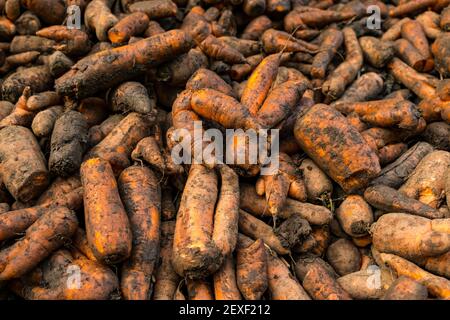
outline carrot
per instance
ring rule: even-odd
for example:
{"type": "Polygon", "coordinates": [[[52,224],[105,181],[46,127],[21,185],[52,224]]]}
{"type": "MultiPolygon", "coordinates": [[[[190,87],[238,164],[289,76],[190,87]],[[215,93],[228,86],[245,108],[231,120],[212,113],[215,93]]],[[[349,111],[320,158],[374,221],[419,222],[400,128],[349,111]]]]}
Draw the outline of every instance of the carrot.
{"type": "Polygon", "coordinates": [[[235,47],[242,54],[246,57],[254,55],[259,54],[261,50],[260,45],[258,42],[259,41],[243,39],[235,37],[229,36],[223,36],[218,38],[219,40],[224,42],[231,46],[235,47]]]}
{"type": "Polygon", "coordinates": [[[189,300],[214,300],[214,293],[210,282],[206,280],[197,280],[187,279],[186,282],[189,300]]]}
{"type": "Polygon", "coordinates": [[[175,164],[172,159],[170,154],[165,149],[161,149],[154,137],[150,136],[142,139],[137,144],[135,148],[131,154],[131,158],[136,161],[139,160],[143,160],[161,173],[170,175],[175,174],[183,173],[184,171],[183,167],[179,164],[175,164]]]}
{"type": "Polygon", "coordinates": [[[441,34],[435,41],[432,46],[432,52],[434,56],[436,68],[439,73],[444,77],[448,77],[450,74],[450,69],[448,65],[448,58],[450,50],[450,36],[446,33],[441,34]]]}
{"type": "Polygon", "coordinates": [[[90,49],[90,45],[87,33],[83,31],[75,29],[70,29],[64,26],[49,26],[51,27],[44,28],[38,31],[36,35],[56,41],[58,43],[55,47],[55,49],[62,51],[64,54],[76,56],[81,55],[87,53],[90,49]]]}
{"type": "Polygon", "coordinates": [[[189,50],[189,52],[180,56],[173,61],[159,67],[157,73],[157,77],[162,81],[166,82],[171,85],[185,85],[186,83],[195,72],[201,68],[205,68],[208,64],[208,60],[201,50],[197,48],[189,50]]]}
{"type": "Polygon", "coordinates": [[[403,39],[399,39],[395,41],[395,49],[398,56],[410,66],[416,70],[420,72],[429,71],[432,69],[433,65],[431,60],[427,60],[408,40],[403,39]]]}
{"type": "Polygon", "coordinates": [[[84,20],[86,25],[89,29],[94,31],[96,36],[98,40],[103,41],[108,41],[108,30],[114,26],[118,21],[117,17],[111,13],[111,6],[112,4],[107,1],[103,0],[94,0],[89,2],[84,12],[84,20]]]}
{"type": "Polygon", "coordinates": [[[306,159],[301,162],[299,167],[302,172],[305,183],[306,191],[308,200],[312,202],[317,202],[321,196],[326,195],[330,195],[333,191],[333,186],[331,181],[321,169],[310,159],[306,159]]]}
{"type": "Polygon", "coordinates": [[[160,25],[158,22],[154,21],[149,21],[148,24],[148,26],[144,32],[144,37],[149,37],[162,33],[166,32],[165,31],[160,25]]]}
{"type": "Polygon", "coordinates": [[[87,148],[88,130],[88,126],[81,113],[74,111],[67,111],[56,120],[51,138],[51,149],[49,159],[49,169],[51,173],[60,176],[67,176],[79,170],[82,160],[83,153],[87,148]]]}
{"type": "Polygon", "coordinates": [[[49,183],[49,176],[46,167],[45,159],[35,138],[29,129],[18,126],[10,126],[0,130],[0,157],[1,161],[0,166],[0,179],[14,198],[18,200],[26,202],[36,197],[44,191],[49,183]]]}
{"type": "Polygon", "coordinates": [[[364,198],[373,206],[378,209],[389,212],[402,212],[416,215],[432,219],[439,218],[443,218],[442,214],[437,210],[421,202],[408,197],[402,193],[392,188],[381,185],[377,185],[372,187],[367,188],[364,193],[364,198]]]}
{"type": "Polygon", "coordinates": [[[99,124],[108,116],[108,107],[104,99],[96,97],[92,97],[90,98],[86,98],[82,100],[77,106],[76,110],[82,114],[89,127],[99,124]]]}
{"type": "Polygon", "coordinates": [[[263,222],[250,214],[240,209],[239,220],[239,228],[240,232],[254,239],[260,239],[264,241],[268,246],[279,254],[284,255],[289,253],[289,248],[285,248],[282,244],[280,240],[274,232],[271,227],[263,222]]]}
{"type": "Polygon", "coordinates": [[[125,263],[122,270],[121,289],[125,299],[130,300],[144,300],[149,299],[150,291],[150,281],[159,255],[160,221],[161,199],[161,193],[156,177],[151,170],[145,167],[131,166],[124,170],[121,174],[118,180],[119,189],[122,200],[129,217],[134,245],[132,249],[130,257],[125,263]]]}
{"type": "Polygon", "coordinates": [[[22,209],[6,212],[1,214],[0,219],[0,241],[3,241],[12,238],[16,237],[22,233],[36,221],[40,217],[44,214],[51,211],[47,206],[43,205],[22,209]]]}
{"type": "Polygon", "coordinates": [[[102,141],[89,151],[85,158],[86,159],[97,157],[102,158],[110,162],[115,174],[117,175],[124,169],[130,165],[130,161],[129,158],[136,144],[143,138],[149,134],[150,124],[147,120],[147,117],[134,113],[130,113],[121,121],[117,125],[102,141]]]}
{"type": "Polygon", "coordinates": [[[431,11],[427,11],[417,16],[415,20],[420,23],[426,35],[429,39],[434,39],[438,37],[442,32],[442,31],[439,26],[440,22],[440,16],[438,13],[431,11]]]}
{"type": "Polygon", "coordinates": [[[449,137],[450,131],[450,126],[443,122],[435,122],[429,124],[423,133],[422,137],[425,141],[429,143],[434,147],[438,149],[445,150],[450,150],[450,141],[449,137]]]}
{"type": "Polygon", "coordinates": [[[54,125],[57,119],[62,115],[63,111],[63,106],[54,106],[37,113],[32,122],[31,127],[34,134],[37,138],[47,137],[51,135],[54,125]]]}
{"type": "Polygon", "coordinates": [[[20,11],[21,7],[20,1],[16,0],[8,0],[5,2],[5,6],[4,8],[6,17],[12,21],[15,21],[18,17],[20,15],[20,11]]]}
{"type": "Polygon", "coordinates": [[[231,11],[233,10],[225,9],[220,13],[220,15],[217,20],[218,21],[211,21],[211,26],[213,35],[217,37],[228,36],[235,36],[237,31],[237,27],[233,12],[231,11]]]}
{"type": "Polygon", "coordinates": [[[145,13],[141,12],[135,12],[118,21],[108,32],[108,37],[110,41],[114,44],[119,44],[127,42],[132,36],[138,35],[142,33],[147,29],[149,22],[149,17],[145,13]]]}
{"type": "Polygon", "coordinates": [[[57,105],[61,103],[61,98],[56,92],[52,91],[46,91],[33,95],[27,100],[26,107],[28,110],[33,111],[42,110],[50,106],[52,106],[57,105]]]}
{"type": "Polygon", "coordinates": [[[399,255],[408,259],[411,258],[433,256],[439,255],[445,253],[450,246],[450,236],[447,229],[448,219],[438,219],[430,220],[426,218],[402,213],[389,213],[380,217],[372,228],[373,240],[373,244],[378,251],[388,253],[399,255]]]}
{"type": "Polygon", "coordinates": [[[334,57],[337,51],[343,43],[343,36],[342,32],[338,30],[333,28],[329,28],[321,34],[321,41],[319,49],[312,62],[311,75],[315,78],[323,79],[325,77],[328,66],[334,57]]]}
{"type": "Polygon", "coordinates": [[[401,30],[402,38],[403,38],[410,42],[417,50],[426,60],[426,66],[424,67],[424,71],[429,71],[433,69],[434,65],[429,44],[427,38],[423,29],[419,22],[414,20],[410,20],[401,25],[401,30]]]}
{"type": "Polygon", "coordinates": [[[420,161],[428,154],[433,151],[433,147],[429,144],[425,142],[419,142],[413,146],[394,162],[382,169],[381,174],[370,183],[373,184],[379,184],[388,186],[393,188],[397,188],[401,186],[406,180],[413,171],[420,161]]]}
{"type": "Polygon", "coordinates": [[[311,300],[311,299],[306,292],[302,286],[297,282],[295,278],[291,273],[289,269],[284,262],[272,254],[268,253],[268,262],[267,266],[268,280],[268,287],[270,295],[273,300],[311,300]]]}
{"type": "MultiPolygon", "coordinates": [[[[148,67],[153,67],[165,61],[172,59],[178,55],[188,51],[192,45],[192,41],[189,35],[182,31],[178,30],[172,30],[137,42],[132,44],[113,49],[105,50],[88,56],[80,60],[73,66],[71,70],[56,80],[55,85],[57,92],[62,95],[76,96],[77,98],[81,98],[89,96],[98,91],[114,86],[132,78],[137,75],[142,73],[148,67]],[[115,59],[112,65],[110,61],[113,56],[115,59]],[[100,83],[96,79],[106,79],[100,83]]],[[[88,4],[98,3],[99,0],[95,0],[88,4]]]]}
{"type": "Polygon", "coordinates": [[[0,101],[0,121],[6,117],[12,112],[14,108],[14,104],[8,101],[0,101]]]}
{"type": "Polygon", "coordinates": [[[283,31],[279,31],[274,29],[267,29],[263,34],[261,38],[262,44],[265,52],[271,54],[269,53],[286,52],[302,52],[313,53],[317,52],[318,48],[316,45],[309,43],[299,39],[294,38],[288,33],[283,31]]]}
{"type": "MultiPolygon", "coordinates": [[[[288,198],[285,205],[281,211],[280,211],[278,216],[283,219],[287,219],[295,214],[307,220],[310,224],[317,225],[323,225],[329,223],[332,218],[332,214],[326,207],[301,202],[288,198]]],[[[265,216],[272,216],[270,212],[268,211],[265,199],[257,194],[254,187],[247,184],[240,184],[240,207],[256,216],[264,217],[265,216]]]]}
{"type": "Polygon", "coordinates": [[[378,299],[382,298],[388,288],[391,286],[395,279],[394,275],[392,275],[390,270],[384,267],[380,268],[372,264],[371,268],[354,272],[341,277],[337,279],[338,284],[355,299],[378,299]]]}
{"type": "Polygon", "coordinates": [[[235,64],[231,67],[230,72],[230,76],[233,80],[238,81],[240,81],[253,71],[261,62],[264,58],[264,54],[258,54],[251,56],[247,57],[247,63],[245,64],[235,64]]]}
{"type": "Polygon", "coordinates": [[[80,228],[77,228],[77,230],[74,235],[72,239],[72,243],[73,247],[70,251],[73,253],[78,252],[82,254],[87,258],[90,260],[94,261],[98,261],[95,257],[94,253],[90,247],[87,238],[86,231],[80,228]]]}
{"type": "Polygon", "coordinates": [[[236,255],[236,277],[237,285],[244,298],[247,300],[259,300],[268,288],[267,263],[267,255],[264,243],[261,239],[259,239],[253,242],[247,238],[244,240],[241,234],[239,237],[239,243],[236,255]]]}
{"type": "Polygon", "coordinates": [[[49,25],[60,24],[62,23],[65,17],[66,12],[65,3],[55,0],[25,0],[20,2],[24,7],[36,14],[43,22],[49,25]]]}
{"type": "Polygon", "coordinates": [[[266,9],[266,1],[262,0],[244,0],[243,3],[243,11],[249,16],[258,16],[264,13],[266,9]]]}
{"type": "Polygon", "coordinates": [[[245,28],[242,33],[241,37],[242,39],[255,40],[259,40],[259,39],[264,32],[268,29],[272,27],[272,22],[267,16],[263,15],[262,15],[255,18],[247,24],[245,28]]]}
{"type": "Polygon", "coordinates": [[[292,32],[296,29],[307,29],[307,27],[321,27],[325,26],[334,22],[338,22],[350,19],[354,17],[355,13],[350,10],[343,12],[334,11],[330,10],[312,9],[302,10],[302,8],[296,8],[287,14],[284,18],[284,27],[287,32],[292,32]]]}
{"type": "Polygon", "coordinates": [[[259,194],[261,195],[265,194],[266,198],[268,211],[273,215],[277,215],[283,208],[285,204],[288,195],[292,198],[301,201],[306,201],[306,189],[300,173],[294,165],[290,157],[287,154],[279,153],[279,162],[280,162],[278,170],[273,174],[269,175],[265,175],[260,178],[262,190],[259,194]]]}
{"type": "Polygon", "coordinates": [[[235,263],[232,256],[228,256],[225,260],[221,268],[215,273],[213,278],[214,286],[214,294],[216,300],[241,300],[241,295],[238,287],[236,278],[237,276],[235,263]]]}
{"type": "Polygon", "coordinates": [[[80,253],[74,253],[72,254],[65,250],[58,250],[40,265],[34,272],[39,272],[42,279],[47,285],[43,286],[38,280],[33,278],[33,275],[29,275],[24,278],[13,281],[10,286],[14,292],[27,299],[35,300],[33,299],[84,300],[110,299],[113,295],[118,286],[118,281],[116,276],[109,268],[94,261],[89,260],[80,253]],[[74,273],[79,271],[79,282],[74,282],[74,273]]]}
{"type": "Polygon", "coordinates": [[[18,241],[9,247],[0,251],[0,280],[6,280],[20,277],[31,270],[55,250],[64,244],[64,242],[74,234],[76,230],[78,222],[75,213],[65,207],[58,207],[41,216],[34,224],[32,224],[26,231],[25,237],[18,241]]]}
{"type": "Polygon", "coordinates": [[[373,99],[377,97],[382,91],[384,86],[384,81],[377,73],[369,72],[362,75],[352,83],[340,98],[333,103],[348,102],[357,102],[368,101],[373,99]]]}
{"type": "Polygon", "coordinates": [[[379,174],[380,170],[379,164],[376,156],[364,142],[360,134],[352,127],[348,123],[342,115],[337,111],[329,109],[326,105],[318,104],[313,107],[302,117],[297,120],[294,131],[294,134],[299,144],[312,159],[334,180],[347,192],[359,189],[368,183],[369,179],[373,178],[379,174]],[[329,156],[326,148],[332,148],[334,152],[333,157],[329,156]],[[321,139],[325,142],[322,147],[318,141],[321,139]],[[333,127],[333,133],[326,129],[333,127]],[[318,129],[312,132],[311,127],[318,129]],[[324,122],[320,125],[317,121],[324,122]],[[350,159],[346,156],[351,154],[350,159]]]}
{"type": "Polygon", "coordinates": [[[349,274],[360,270],[361,262],[361,257],[360,253],[356,247],[349,240],[345,239],[340,239],[328,246],[326,253],[327,260],[330,264],[336,271],[341,276],[349,274]]]}
{"type": "Polygon", "coordinates": [[[217,197],[217,175],[210,169],[208,169],[201,165],[192,165],[183,193],[179,210],[177,216],[177,220],[174,238],[172,263],[175,270],[180,276],[185,276],[189,278],[199,278],[204,277],[217,271],[222,262],[223,257],[219,249],[213,240],[213,231],[214,207],[217,197]]]}
{"type": "Polygon", "coordinates": [[[174,270],[171,262],[172,258],[173,236],[175,228],[175,221],[167,221],[161,223],[161,236],[160,257],[155,275],[155,279],[153,299],[156,300],[171,300],[174,298],[174,294],[178,286],[180,278],[174,270]]]}
{"type": "Polygon", "coordinates": [[[37,15],[34,13],[30,11],[24,11],[14,22],[14,23],[16,27],[17,33],[21,35],[34,35],[41,27],[41,23],[37,15]]]}
{"type": "Polygon", "coordinates": [[[214,219],[214,226],[212,240],[221,252],[224,257],[229,256],[234,250],[237,240],[239,213],[239,183],[237,174],[229,167],[225,165],[221,165],[219,169],[221,178],[221,186],[218,200],[217,200],[214,219]]]}
{"type": "Polygon", "coordinates": [[[37,66],[33,67],[21,69],[9,75],[4,81],[2,85],[2,93],[4,100],[12,102],[16,102],[23,92],[23,90],[29,85],[31,92],[31,94],[41,92],[50,89],[53,82],[53,79],[51,75],[47,66],[37,66]]]}
{"type": "Polygon", "coordinates": [[[285,118],[294,108],[309,85],[309,83],[301,80],[297,81],[287,81],[274,88],[267,96],[263,104],[257,112],[257,117],[262,124],[267,127],[273,127],[285,118]]]}
{"type": "Polygon", "coordinates": [[[7,68],[7,67],[12,69],[12,67],[23,65],[27,65],[34,62],[39,56],[41,52],[35,51],[27,51],[29,52],[24,52],[8,56],[5,60],[5,64],[4,64],[3,68],[7,68]]]}
{"type": "Polygon", "coordinates": [[[295,267],[296,275],[309,295],[315,300],[352,300],[351,296],[337,283],[332,269],[326,266],[326,262],[318,257],[301,256],[296,262],[295,267]]]}
{"type": "Polygon", "coordinates": [[[364,121],[374,126],[385,127],[390,127],[397,126],[402,129],[410,130],[414,130],[421,125],[421,120],[420,113],[417,106],[411,102],[404,100],[391,99],[389,100],[377,100],[365,102],[353,102],[345,101],[334,104],[335,108],[342,113],[347,114],[354,112],[364,121]]]}
{"type": "Polygon", "coordinates": [[[113,111],[118,112],[137,112],[143,114],[150,114],[155,112],[155,101],[149,97],[147,89],[139,82],[129,81],[121,84],[112,91],[110,95],[111,107],[113,111]]]}
{"type": "Polygon", "coordinates": [[[447,279],[440,277],[434,275],[425,271],[407,260],[393,254],[380,253],[380,256],[383,262],[391,268],[400,276],[406,276],[413,279],[423,285],[427,287],[428,291],[433,295],[439,298],[448,299],[450,296],[450,283],[447,279]]]}
{"type": "Polygon", "coordinates": [[[173,1],[169,0],[154,0],[152,1],[138,1],[133,3],[128,6],[128,10],[133,13],[138,12],[143,12],[147,15],[150,20],[155,20],[168,17],[175,16],[177,11],[177,5],[173,1]]]}
{"type": "Polygon", "coordinates": [[[297,215],[294,215],[284,221],[275,229],[275,233],[283,246],[283,247],[288,248],[292,248],[301,243],[307,238],[308,238],[312,230],[307,220],[304,219],[297,215]]]}
{"type": "Polygon", "coordinates": [[[248,110],[235,99],[213,89],[200,89],[192,92],[191,104],[192,110],[204,118],[210,120],[217,122],[226,128],[235,128],[256,129],[260,128],[260,125],[254,117],[250,115],[248,110]]]}
{"type": "Polygon", "coordinates": [[[96,258],[100,261],[110,264],[119,262],[129,257],[131,250],[132,237],[129,222],[123,205],[120,199],[116,181],[114,177],[112,169],[108,162],[99,158],[92,158],[82,163],[80,171],[81,179],[84,191],[84,204],[86,229],[88,242],[96,258]]]}
{"type": "Polygon", "coordinates": [[[430,153],[423,158],[409,177],[405,184],[402,185],[399,191],[408,197],[419,200],[421,202],[428,205],[433,208],[438,208],[441,201],[441,196],[445,189],[445,177],[450,161],[450,153],[443,151],[435,151],[430,153]]]}
{"type": "Polygon", "coordinates": [[[48,55],[48,59],[47,64],[49,69],[52,76],[56,78],[59,77],[70,69],[74,62],[63,53],[59,51],[55,51],[54,53],[49,56],[48,55]]]}
{"type": "Polygon", "coordinates": [[[24,35],[22,36],[16,36],[12,39],[9,50],[12,53],[20,53],[32,51],[37,51],[42,53],[52,51],[56,43],[55,41],[41,37],[36,36],[32,35],[24,35]]]}
{"type": "Polygon", "coordinates": [[[428,296],[427,288],[414,280],[410,278],[405,276],[401,276],[395,281],[392,284],[386,292],[384,296],[383,295],[383,300],[426,300],[428,296]]]}
{"type": "Polygon", "coordinates": [[[362,66],[363,60],[363,54],[356,35],[353,29],[347,27],[342,30],[344,37],[344,42],[346,50],[346,60],[342,63],[331,73],[323,84],[322,89],[323,94],[335,99],[340,97],[344,91],[346,86],[352,82],[356,77],[358,72],[362,66]]]}
{"type": "Polygon", "coordinates": [[[123,120],[124,116],[120,114],[114,114],[109,117],[100,124],[98,125],[93,126],[89,129],[88,136],[89,146],[93,146],[99,143],[104,138],[119,124],[121,120],[123,120]]]}
{"type": "Polygon", "coordinates": [[[0,121],[0,129],[8,126],[17,125],[28,127],[31,123],[34,116],[34,113],[28,110],[26,105],[27,101],[31,94],[30,91],[30,87],[25,87],[22,94],[19,98],[14,107],[11,113],[5,117],[0,121]]]}
{"type": "Polygon", "coordinates": [[[413,0],[407,2],[403,4],[401,4],[395,7],[391,7],[389,11],[389,16],[392,17],[396,17],[403,16],[419,11],[427,10],[425,9],[434,4],[435,0],[413,0]]]}
{"type": "Polygon", "coordinates": [[[225,82],[222,78],[212,71],[204,68],[200,68],[194,73],[192,75],[189,79],[186,84],[186,90],[196,90],[209,88],[221,92],[226,95],[233,97],[235,97],[233,90],[229,84],[225,82]]]}
{"type": "Polygon", "coordinates": [[[359,195],[348,195],[336,211],[336,216],[338,220],[340,225],[345,233],[351,236],[356,238],[363,237],[368,234],[369,227],[373,222],[373,214],[371,209],[367,202],[359,195]]]}
{"type": "Polygon", "coordinates": [[[65,206],[72,210],[77,210],[82,207],[83,197],[83,192],[80,180],[78,176],[71,176],[67,178],[58,177],[52,182],[47,190],[43,192],[37,200],[36,205],[50,206],[51,205],[65,206]]]}
{"type": "Polygon", "coordinates": [[[278,54],[274,54],[268,56],[258,65],[249,78],[241,97],[241,103],[249,110],[250,114],[255,115],[263,103],[269,92],[271,85],[276,77],[281,56],[278,54]]]}
{"type": "Polygon", "coordinates": [[[206,36],[202,35],[200,36],[196,35],[194,39],[197,41],[199,47],[203,52],[204,54],[213,59],[217,60],[222,61],[229,64],[244,63],[246,62],[244,55],[232,46],[210,34],[206,36]]]}

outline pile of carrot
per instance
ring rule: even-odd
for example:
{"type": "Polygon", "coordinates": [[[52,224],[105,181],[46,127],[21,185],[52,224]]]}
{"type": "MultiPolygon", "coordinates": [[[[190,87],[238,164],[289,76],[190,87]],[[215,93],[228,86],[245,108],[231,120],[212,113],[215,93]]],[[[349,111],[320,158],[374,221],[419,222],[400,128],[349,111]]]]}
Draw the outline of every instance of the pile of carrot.
{"type": "Polygon", "coordinates": [[[333,300],[370,299],[399,300],[450,299],[450,0],[202,0],[0,0],[0,299],[249,300],[333,300]],[[210,129],[221,135],[231,129],[254,130],[271,152],[269,160],[253,155],[259,149],[246,139],[223,139],[224,153],[212,152],[208,141],[200,137],[210,129]],[[80,16],[67,15],[68,6],[78,5],[80,16]],[[182,144],[184,164],[175,161],[182,144]],[[260,130],[274,129],[266,137],[260,130]],[[231,153],[241,151],[242,161],[231,153]],[[198,158],[197,150],[210,157],[198,158]]]}

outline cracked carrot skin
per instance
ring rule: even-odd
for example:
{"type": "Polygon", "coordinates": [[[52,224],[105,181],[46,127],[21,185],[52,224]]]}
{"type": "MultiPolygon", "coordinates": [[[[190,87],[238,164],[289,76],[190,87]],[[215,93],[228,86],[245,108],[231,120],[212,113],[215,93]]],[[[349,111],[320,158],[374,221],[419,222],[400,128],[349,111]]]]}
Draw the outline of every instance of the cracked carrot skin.
{"type": "Polygon", "coordinates": [[[201,165],[193,164],[191,167],[187,181],[185,185],[176,221],[176,226],[174,236],[172,262],[175,271],[181,276],[189,278],[202,278],[216,272],[221,265],[223,258],[220,250],[213,241],[214,208],[217,198],[218,189],[216,172],[201,165]]]}
{"type": "Polygon", "coordinates": [[[298,143],[302,148],[318,166],[343,188],[346,192],[350,193],[359,189],[367,185],[369,181],[378,175],[381,169],[376,154],[370,148],[356,129],[350,125],[344,116],[335,109],[323,104],[317,104],[310,109],[305,115],[297,120],[294,130],[294,134],[298,143]]]}
{"type": "Polygon", "coordinates": [[[132,235],[127,214],[121,201],[112,169],[108,162],[99,158],[92,158],[82,163],[80,171],[81,179],[84,191],[84,199],[85,221],[87,237],[89,244],[92,249],[95,256],[99,261],[109,264],[113,264],[125,260],[130,256],[132,244],[132,235]]]}
{"type": "Polygon", "coordinates": [[[411,259],[441,255],[449,250],[450,246],[450,236],[449,227],[450,219],[435,219],[431,220],[426,218],[403,213],[389,213],[381,216],[371,228],[373,245],[379,252],[392,253],[403,257],[407,259],[411,259]]]}
{"type": "Polygon", "coordinates": [[[241,102],[249,111],[251,115],[256,115],[259,109],[262,105],[268,94],[272,84],[274,82],[277,75],[281,58],[281,54],[272,54],[263,59],[263,61],[257,66],[248,79],[247,83],[241,96],[241,102]]]}
{"type": "Polygon", "coordinates": [[[78,225],[77,217],[74,212],[65,207],[57,207],[52,210],[44,214],[33,224],[26,230],[25,237],[0,252],[0,281],[7,280],[20,277],[30,271],[55,250],[61,246],[72,237],[75,232],[78,225]]]}
{"type": "Polygon", "coordinates": [[[191,37],[183,31],[179,30],[172,30],[139,41],[128,45],[113,49],[104,50],[81,59],[66,73],[55,81],[56,91],[62,95],[74,96],[77,98],[82,98],[90,96],[101,90],[117,85],[138,75],[144,73],[147,68],[156,66],[165,61],[171,60],[180,54],[187,52],[193,45],[191,37]]]}
{"type": "Polygon", "coordinates": [[[439,298],[446,299],[446,300],[450,299],[450,281],[445,278],[437,276],[426,271],[422,269],[413,263],[399,256],[392,254],[380,253],[380,257],[382,261],[396,272],[400,276],[406,276],[415,280],[423,285],[427,287],[428,291],[433,295],[439,298]]]}
{"type": "Polygon", "coordinates": [[[244,298],[247,300],[259,300],[266,291],[268,287],[267,264],[267,255],[264,243],[260,238],[254,242],[248,238],[244,241],[243,236],[239,234],[239,244],[236,251],[236,273],[237,285],[244,298]]]}
{"type": "Polygon", "coordinates": [[[120,195],[128,215],[130,222],[134,245],[132,249],[130,257],[124,264],[122,269],[121,286],[121,290],[126,300],[149,300],[151,279],[159,254],[160,228],[161,192],[158,184],[158,180],[154,173],[146,167],[136,166],[131,166],[124,170],[119,177],[118,182],[120,195]]]}
{"type": "Polygon", "coordinates": [[[49,174],[46,165],[46,161],[38,143],[30,130],[20,126],[8,126],[0,131],[0,157],[1,161],[0,166],[0,179],[14,198],[23,202],[27,202],[41,194],[47,187],[49,183],[49,174]]]}

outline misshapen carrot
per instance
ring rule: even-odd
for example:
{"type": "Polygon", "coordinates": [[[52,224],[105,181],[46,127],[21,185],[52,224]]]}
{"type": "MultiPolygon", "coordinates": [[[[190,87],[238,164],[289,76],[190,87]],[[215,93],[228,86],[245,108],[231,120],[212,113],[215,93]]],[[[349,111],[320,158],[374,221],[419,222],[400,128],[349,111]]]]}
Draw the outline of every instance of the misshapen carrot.
{"type": "Polygon", "coordinates": [[[313,160],[334,180],[341,185],[342,188],[348,192],[356,190],[368,184],[369,180],[378,175],[380,171],[378,160],[375,154],[364,141],[362,137],[355,128],[351,127],[346,120],[338,111],[334,110],[323,104],[318,104],[313,107],[302,117],[297,120],[294,131],[294,134],[298,143],[313,160]],[[328,148],[333,149],[333,156],[328,152],[328,148]]]}
{"type": "Polygon", "coordinates": [[[212,240],[213,231],[214,208],[217,198],[217,177],[214,171],[201,165],[192,165],[183,193],[179,210],[177,216],[177,222],[174,237],[172,263],[175,270],[180,276],[185,276],[189,278],[201,278],[213,273],[220,267],[223,257],[219,249],[212,240]]]}
{"type": "Polygon", "coordinates": [[[135,76],[144,72],[147,67],[153,67],[165,61],[172,59],[178,55],[188,51],[192,45],[192,40],[190,36],[181,30],[172,30],[167,32],[150,37],[132,44],[113,49],[102,51],[84,58],[78,61],[71,70],[56,80],[56,90],[59,94],[73,96],[80,98],[87,97],[100,90],[105,89],[118,84],[135,76]],[[99,83],[98,79],[107,79],[106,81],[99,83]],[[114,77],[110,76],[114,73],[114,77]]]}
{"type": "Polygon", "coordinates": [[[340,97],[343,93],[346,86],[354,80],[362,66],[363,60],[363,54],[354,30],[351,28],[347,27],[342,30],[344,37],[344,42],[346,50],[346,60],[342,63],[331,73],[323,84],[322,91],[325,95],[335,99],[340,97]]]}
{"type": "Polygon", "coordinates": [[[75,213],[65,207],[58,207],[43,215],[33,224],[27,230],[24,238],[7,248],[0,251],[0,280],[6,280],[19,277],[25,274],[31,270],[55,250],[62,245],[75,233],[78,223],[75,213]]]}
{"type": "Polygon", "coordinates": [[[280,63],[281,55],[277,54],[273,54],[263,59],[263,60],[252,73],[248,80],[241,97],[241,103],[249,110],[250,114],[255,115],[263,103],[277,74],[279,65],[280,63]]]}
{"type": "Polygon", "coordinates": [[[111,166],[108,162],[99,158],[92,158],[82,163],[80,171],[81,179],[84,191],[84,198],[85,220],[87,236],[89,244],[95,256],[98,260],[108,264],[115,263],[122,261],[129,257],[132,245],[132,236],[129,221],[125,210],[120,198],[116,180],[115,180],[111,166]]]}
{"type": "Polygon", "coordinates": [[[234,260],[230,254],[225,260],[221,268],[215,273],[213,278],[214,286],[215,300],[241,300],[241,294],[238,287],[236,279],[236,268],[234,260]]]}

